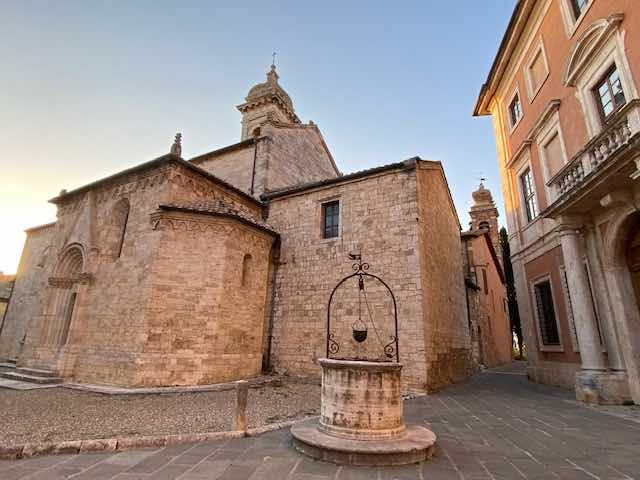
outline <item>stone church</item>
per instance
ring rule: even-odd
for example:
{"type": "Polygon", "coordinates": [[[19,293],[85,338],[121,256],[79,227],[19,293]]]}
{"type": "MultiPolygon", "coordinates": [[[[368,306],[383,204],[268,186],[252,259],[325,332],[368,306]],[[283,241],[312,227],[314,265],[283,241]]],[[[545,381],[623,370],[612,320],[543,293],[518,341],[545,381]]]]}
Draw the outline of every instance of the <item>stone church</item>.
{"type": "Polygon", "coordinates": [[[431,392],[474,372],[461,252],[460,226],[441,163],[414,158],[350,174],[340,173],[317,125],[299,120],[290,97],[281,86],[273,65],[265,82],[252,87],[241,106],[242,126],[240,142],[187,160],[182,158],[179,134],[170,153],[70,191],[63,191],[50,201],[57,206],[57,222],[28,229],[15,286],[0,333],[0,360],[14,369],[1,374],[14,378],[56,376],[70,382],[130,387],[210,384],[246,378],[274,369],[301,376],[319,375],[317,360],[326,354],[326,304],[332,287],[353,270],[347,255],[358,253],[391,288],[397,299],[399,352],[406,389],[431,392]]]}

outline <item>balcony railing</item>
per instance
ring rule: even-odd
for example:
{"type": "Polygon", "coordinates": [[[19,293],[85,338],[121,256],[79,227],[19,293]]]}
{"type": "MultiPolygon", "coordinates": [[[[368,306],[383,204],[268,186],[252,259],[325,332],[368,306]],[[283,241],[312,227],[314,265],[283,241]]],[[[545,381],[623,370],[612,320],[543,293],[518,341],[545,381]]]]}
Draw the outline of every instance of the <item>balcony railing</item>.
{"type": "Polygon", "coordinates": [[[592,175],[614,157],[616,153],[626,145],[640,130],[640,100],[636,99],[630,102],[619,111],[601,133],[586,144],[584,148],[569,161],[548,183],[552,190],[554,197],[554,202],[568,193],[584,182],[586,178],[592,175]]]}

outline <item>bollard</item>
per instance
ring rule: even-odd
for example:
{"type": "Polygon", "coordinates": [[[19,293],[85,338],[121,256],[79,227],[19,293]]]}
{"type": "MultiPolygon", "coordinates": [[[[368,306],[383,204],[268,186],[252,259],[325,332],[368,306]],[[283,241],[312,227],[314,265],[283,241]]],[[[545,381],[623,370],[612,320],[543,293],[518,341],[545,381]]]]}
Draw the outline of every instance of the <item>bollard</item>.
{"type": "Polygon", "coordinates": [[[233,431],[239,431],[246,432],[247,428],[247,418],[246,414],[248,393],[248,382],[244,380],[236,381],[235,390],[236,394],[235,401],[235,409],[233,423],[233,431]]]}

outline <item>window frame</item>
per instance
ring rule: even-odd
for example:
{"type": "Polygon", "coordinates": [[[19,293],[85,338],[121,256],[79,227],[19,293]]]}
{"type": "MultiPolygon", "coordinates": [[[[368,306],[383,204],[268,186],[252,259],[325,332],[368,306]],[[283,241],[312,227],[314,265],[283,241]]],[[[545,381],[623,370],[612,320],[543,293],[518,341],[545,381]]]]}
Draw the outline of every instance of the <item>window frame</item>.
{"type": "Polygon", "coordinates": [[[584,38],[580,40],[574,48],[578,48],[580,52],[576,61],[567,66],[563,82],[566,87],[572,87],[576,89],[576,95],[581,105],[584,116],[589,141],[599,135],[608,126],[602,119],[599,103],[592,91],[594,87],[609,70],[614,62],[617,68],[627,103],[639,97],[635,81],[627,58],[625,45],[624,32],[620,30],[621,15],[606,19],[602,19],[595,22],[583,33],[584,38]]]}
{"type": "Polygon", "coordinates": [[[573,352],[579,353],[579,346],[577,336],[577,332],[575,324],[575,319],[573,313],[573,305],[568,285],[568,280],[565,267],[562,264],[559,268],[561,283],[561,285],[563,292],[565,304],[565,309],[568,323],[570,339],[573,352]]]}
{"type": "Polygon", "coordinates": [[[510,135],[515,130],[522,120],[524,116],[524,112],[522,100],[522,96],[520,94],[519,87],[516,87],[513,92],[508,103],[506,105],[506,112],[510,128],[509,133],[510,135]],[[520,116],[514,121],[512,115],[512,111],[511,107],[514,102],[517,97],[520,108],[520,116]]]}
{"type": "Polygon", "coordinates": [[[557,302],[555,288],[551,273],[546,274],[538,277],[530,282],[530,293],[536,328],[538,340],[538,347],[540,351],[547,352],[564,352],[564,341],[561,328],[560,328],[558,303],[557,302]],[[549,284],[554,313],[554,320],[558,335],[558,344],[545,344],[543,339],[536,295],[536,286],[546,282],[550,283],[549,284]]]}
{"type": "Polygon", "coordinates": [[[537,194],[535,186],[535,178],[533,175],[533,170],[530,164],[526,164],[517,174],[517,178],[519,185],[519,189],[521,196],[525,225],[527,225],[535,221],[539,216],[539,207],[537,199],[537,194]],[[530,179],[531,194],[528,197],[525,188],[524,177],[528,172],[530,179]],[[528,201],[532,199],[535,207],[535,215],[531,216],[529,210],[529,206],[528,201]]]}
{"type": "Polygon", "coordinates": [[[585,0],[585,2],[581,9],[579,2],[581,2],[581,0],[569,0],[570,5],[575,18],[576,19],[580,18],[585,11],[586,11],[590,3],[590,0],[585,0]]]}
{"type": "Polygon", "coordinates": [[[332,198],[320,202],[320,236],[323,241],[333,241],[341,237],[342,225],[342,202],[340,198],[332,198]],[[331,205],[335,205],[338,207],[337,220],[337,225],[332,225],[336,230],[336,235],[328,237],[326,235],[326,218],[327,220],[326,212],[326,208],[331,205]]]}
{"type": "Polygon", "coordinates": [[[609,121],[620,109],[624,107],[628,102],[620,70],[614,60],[604,74],[599,77],[599,78],[591,88],[591,92],[594,97],[601,121],[603,125],[607,125],[609,121]],[[610,79],[614,72],[618,74],[618,79],[624,100],[622,104],[616,105],[615,97],[610,79]],[[605,85],[607,86],[608,92],[611,96],[611,102],[614,108],[609,114],[605,113],[602,101],[602,97],[599,92],[600,87],[605,85]]]}
{"type": "Polygon", "coordinates": [[[558,110],[556,110],[539,130],[534,139],[538,149],[538,154],[540,161],[547,201],[551,203],[557,199],[557,192],[551,188],[550,183],[569,162],[563,131],[558,110]],[[563,167],[556,172],[552,174],[547,156],[547,152],[546,148],[555,135],[558,135],[562,154],[562,161],[563,167]]]}
{"type": "Polygon", "coordinates": [[[543,39],[541,36],[538,43],[533,51],[530,59],[525,68],[525,74],[529,103],[532,103],[537,96],[538,93],[546,82],[550,75],[550,70],[543,39]],[[539,54],[543,61],[546,70],[546,74],[544,78],[534,89],[531,72],[531,68],[534,63],[539,54]]]}
{"type": "Polygon", "coordinates": [[[560,0],[561,11],[566,31],[567,37],[571,38],[575,33],[585,17],[587,13],[594,4],[594,0],[589,0],[581,12],[577,12],[574,7],[573,0],[560,0]]]}

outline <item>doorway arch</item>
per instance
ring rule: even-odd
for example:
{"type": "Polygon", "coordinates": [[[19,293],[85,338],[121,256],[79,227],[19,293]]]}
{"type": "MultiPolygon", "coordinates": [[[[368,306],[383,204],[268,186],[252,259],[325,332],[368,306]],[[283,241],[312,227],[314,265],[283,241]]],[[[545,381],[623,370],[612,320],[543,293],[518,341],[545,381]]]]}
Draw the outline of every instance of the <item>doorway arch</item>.
{"type": "Polygon", "coordinates": [[[50,280],[53,290],[51,298],[51,315],[47,324],[44,337],[44,344],[55,348],[60,348],[66,344],[77,301],[79,282],[79,277],[84,267],[84,255],[81,246],[76,243],[66,248],[62,254],[54,271],[54,275],[50,280]]]}

